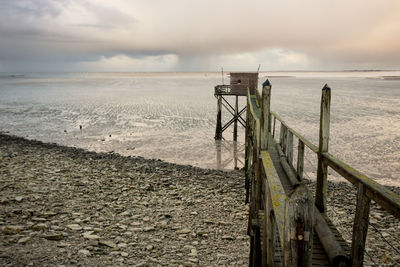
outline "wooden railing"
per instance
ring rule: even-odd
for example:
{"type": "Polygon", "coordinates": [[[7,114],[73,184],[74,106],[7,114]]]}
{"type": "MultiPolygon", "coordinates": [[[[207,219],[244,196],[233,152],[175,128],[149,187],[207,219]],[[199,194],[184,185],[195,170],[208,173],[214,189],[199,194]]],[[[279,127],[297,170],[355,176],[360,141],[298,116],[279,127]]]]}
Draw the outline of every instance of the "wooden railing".
{"type": "MultiPolygon", "coordinates": [[[[331,90],[326,84],[322,90],[319,139],[319,146],[313,144],[289,126],[276,114],[270,111],[271,84],[267,81],[263,84],[262,96],[256,89],[249,89],[247,106],[246,143],[245,167],[246,173],[246,201],[250,203],[249,227],[248,231],[251,237],[252,265],[257,266],[270,266],[274,257],[273,245],[275,231],[277,231],[282,252],[282,262],[284,266],[294,266],[300,262],[305,266],[311,265],[313,223],[319,236],[328,234],[324,234],[326,227],[315,222],[320,221],[326,210],[328,166],[349,181],[357,188],[357,202],[353,227],[350,259],[352,266],[362,266],[369,220],[370,203],[372,199],[400,221],[400,197],[368,177],[336,158],[328,152],[330,120],[330,102],[331,90]],[[304,170],[304,152],[306,147],[316,154],[318,158],[315,203],[314,210],[314,199],[309,194],[302,182],[304,170]],[[277,147],[282,167],[294,189],[292,192],[285,192],[282,182],[274,167],[268,151],[269,142],[274,142],[276,122],[280,122],[279,143],[277,147]],[[293,136],[297,136],[297,165],[293,167],[293,136]],[[260,231],[262,222],[264,231],[262,238],[260,231]]],[[[331,262],[342,260],[346,262],[342,256],[343,252],[339,246],[334,243],[333,236],[321,241],[326,249],[331,262]]]]}
{"type": "Polygon", "coordinates": [[[314,207],[312,199],[304,185],[300,185],[287,193],[271,159],[268,149],[270,133],[270,87],[269,83],[264,83],[262,98],[255,89],[248,93],[246,136],[246,160],[245,164],[246,174],[246,184],[247,194],[246,201],[249,201],[251,195],[248,233],[251,238],[251,266],[272,266],[276,258],[285,266],[311,266],[314,207]],[[275,255],[275,242],[279,242],[281,255],[275,255]],[[274,237],[278,235],[278,240],[274,237]]]}

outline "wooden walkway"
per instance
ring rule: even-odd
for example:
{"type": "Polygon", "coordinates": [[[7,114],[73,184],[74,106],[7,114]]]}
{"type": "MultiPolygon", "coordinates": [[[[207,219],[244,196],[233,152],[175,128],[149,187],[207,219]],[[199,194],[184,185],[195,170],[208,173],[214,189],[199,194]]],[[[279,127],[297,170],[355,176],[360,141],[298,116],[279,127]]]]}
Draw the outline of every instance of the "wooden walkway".
{"type": "Polygon", "coordinates": [[[372,200],[396,218],[400,220],[400,197],[335,157],[328,152],[330,113],[330,89],[326,84],[322,90],[319,139],[318,147],[313,144],[287,125],[279,116],[270,110],[270,102],[271,86],[268,80],[263,85],[262,95],[254,88],[249,87],[247,97],[246,129],[245,174],[246,200],[250,205],[248,231],[250,238],[250,253],[249,266],[363,266],[366,238],[368,229],[370,204],[372,200]],[[357,200],[350,248],[327,216],[326,218],[327,200],[328,167],[332,169],[353,184],[357,191],[357,200]],[[305,149],[312,151],[318,158],[315,196],[313,196],[303,181],[305,149]],[[279,138],[275,138],[276,123],[280,123],[279,138]],[[298,142],[298,146],[294,145],[294,137],[298,142]],[[297,153],[293,153],[297,146],[297,153]],[[296,154],[298,159],[293,159],[296,154]]]}
{"type": "MultiPolygon", "coordinates": [[[[281,164],[280,160],[280,156],[278,152],[276,147],[277,145],[274,139],[271,137],[269,141],[269,146],[268,151],[275,169],[281,180],[284,189],[287,195],[291,194],[293,190],[293,187],[284,169],[281,164]]],[[[327,254],[321,242],[320,238],[318,234],[314,234],[313,238],[312,257],[312,266],[333,266],[330,262],[327,254]]],[[[327,218],[325,218],[330,229],[342,247],[345,251],[346,254],[349,258],[350,254],[349,247],[335,227],[331,221],[327,218]]],[[[277,229],[275,231],[275,254],[274,261],[275,265],[282,265],[282,252],[277,229]]],[[[263,235],[264,230],[262,226],[261,231],[261,235],[263,235]]]]}

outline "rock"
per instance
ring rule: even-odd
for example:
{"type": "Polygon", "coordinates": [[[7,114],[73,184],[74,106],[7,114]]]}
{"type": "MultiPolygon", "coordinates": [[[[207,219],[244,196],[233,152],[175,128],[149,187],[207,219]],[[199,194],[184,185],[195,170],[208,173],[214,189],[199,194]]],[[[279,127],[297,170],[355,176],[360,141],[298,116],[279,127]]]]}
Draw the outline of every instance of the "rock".
{"type": "Polygon", "coordinates": [[[129,254],[125,252],[121,252],[121,256],[124,257],[128,257],[129,255],[129,254]]]}
{"type": "Polygon", "coordinates": [[[156,229],[152,226],[147,227],[143,228],[143,231],[146,232],[154,231],[156,229]]]}
{"type": "Polygon", "coordinates": [[[191,232],[191,230],[186,228],[184,229],[182,229],[175,232],[178,234],[187,234],[191,232]]]}
{"type": "Polygon", "coordinates": [[[35,231],[39,231],[47,229],[47,224],[43,223],[39,223],[33,226],[32,227],[33,230],[35,231]]]}
{"type": "Polygon", "coordinates": [[[71,224],[67,225],[68,228],[72,230],[77,231],[82,230],[82,227],[78,224],[71,224]]]}
{"type": "Polygon", "coordinates": [[[32,237],[30,236],[26,236],[28,237],[24,237],[18,240],[18,244],[24,244],[30,241],[31,239],[32,241],[32,237]]]}
{"type": "Polygon", "coordinates": [[[117,246],[114,242],[107,240],[102,240],[98,242],[100,243],[98,244],[112,248],[117,248],[117,246]]]}
{"type": "Polygon", "coordinates": [[[154,249],[154,246],[152,245],[147,245],[146,247],[147,251],[148,249],[149,251],[154,249]]]}
{"type": "Polygon", "coordinates": [[[2,229],[5,234],[16,234],[21,232],[24,228],[23,226],[15,225],[7,225],[9,226],[4,226],[2,229]]]}
{"type": "Polygon", "coordinates": [[[83,233],[83,237],[90,240],[98,240],[100,237],[97,235],[93,234],[93,231],[88,231],[90,232],[85,232],[83,233]]]}
{"type": "Polygon", "coordinates": [[[85,249],[82,249],[77,252],[80,253],[86,256],[91,256],[91,254],[89,250],[85,249]]]}
{"type": "Polygon", "coordinates": [[[22,196],[18,196],[16,198],[15,196],[15,200],[18,202],[20,202],[25,198],[22,196]]]}
{"type": "Polygon", "coordinates": [[[64,236],[62,233],[49,233],[42,236],[42,237],[48,240],[52,240],[56,241],[61,240],[65,237],[64,236]]]}
{"type": "Polygon", "coordinates": [[[226,240],[234,240],[234,237],[227,235],[225,235],[221,237],[223,238],[221,239],[226,240]]]}

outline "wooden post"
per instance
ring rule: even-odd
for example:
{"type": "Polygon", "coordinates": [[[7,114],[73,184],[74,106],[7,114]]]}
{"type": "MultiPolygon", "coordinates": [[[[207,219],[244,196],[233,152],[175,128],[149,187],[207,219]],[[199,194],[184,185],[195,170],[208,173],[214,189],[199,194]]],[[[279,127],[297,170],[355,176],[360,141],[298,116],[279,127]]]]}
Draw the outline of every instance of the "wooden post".
{"type": "Polygon", "coordinates": [[[358,185],[357,200],[356,211],[353,228],[352,244],[351,253],[352,266],[363,266],[363,262],[365,247],[366,238],[368,229],[370,204],[371,200],[366,195],[366,189],[363,184],[359,183],[358,185]]]}
{"type": "Polygon", "coordinates": [[[314,210],[314,206],[312,198],[309,194],[305,185],[299,185],[286,200],[285,211],[285,231],[284,242],[285,242],[283,254],[284,254],[284,266],[311,266],[312,260],[313,227],[314,210]]]}
{"type": "Polygon", "coordinates": [[[276,121],[276,117],[274,116],[273,126],[272,137],[275,138],[275,131],[276,121]]]}
{"type": "Polygon", "coordinates": [[[236,94],[235,104],[235,108],[234,115],[235,113],[234,123],[233,140],[233,141],[237,141],[237,130],[238,114],[238,97],[236,94]]]}
{"type": "Polygon", "coordinates": [[[304,164],[304,156],[305,146],[303,142],[299,138],[298,143],[298,150],[297,167],[297,178],[300,182],[303,178],[304,164]]]}
{"type": "Polygon", "coordinates": [[[319,144],[318,158],[317,177],[315,204],[321,213],[324,213],[326,210],[327,182],[327,176],[328,172],[327,170],[328,166],[326,162],[323,161],[322,153],[328,152],[329,137],[330,121],[330,112],[331,92],[331,88],[326,84],[322,90],[321,102],[320,119],[319,144]]]}
{"type": "Polygon", "coordinates": [[[290,165],[291,167],[293,164],[293,134],[292,132],[288,130],[287,139],[287,156],[288,162],[290,165]]]}
{"type": "Polygon", "coordinates": [[[260,120],[261,134],[261,145],[260,150],[267,150],[268,148],[269,133],[271,132],[270,127],[270,109],[271,89],[271,85],[268,79],[263,83],[262,97],[261,104],[261,116],[260,120]]]}
{"type": "Polygon", "coordinates": [[[222,138],[222,96],[220,95],[218,95],[217,106],[217,121],[216,128],[215,139],[217,140],[221,140],[222,138]]]}

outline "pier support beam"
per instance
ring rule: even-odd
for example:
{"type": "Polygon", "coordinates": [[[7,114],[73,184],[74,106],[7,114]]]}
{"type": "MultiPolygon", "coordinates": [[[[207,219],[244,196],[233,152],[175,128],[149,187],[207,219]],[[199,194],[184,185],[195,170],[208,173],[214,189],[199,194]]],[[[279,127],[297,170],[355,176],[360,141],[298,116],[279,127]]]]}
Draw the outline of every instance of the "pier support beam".
{"type": "Polygon", "coordinates": [[[217,104],[217,122],[216,126],[215,139],[217,140],[221,140],[222,138],[222,97],[220,94],[217,99],[218,99],[217,104]]]}
{"type": "Polygon", "coordinates": [[[233,140],[234,141],[236,142],[237,140],[237,131],[238,115],[239,117],[238,111],[239,113],[238,108],[238,96],[235,96],[235,108],[234,115],[235,113],[234,117],[235,117],[234,123],[233,140]]]}

